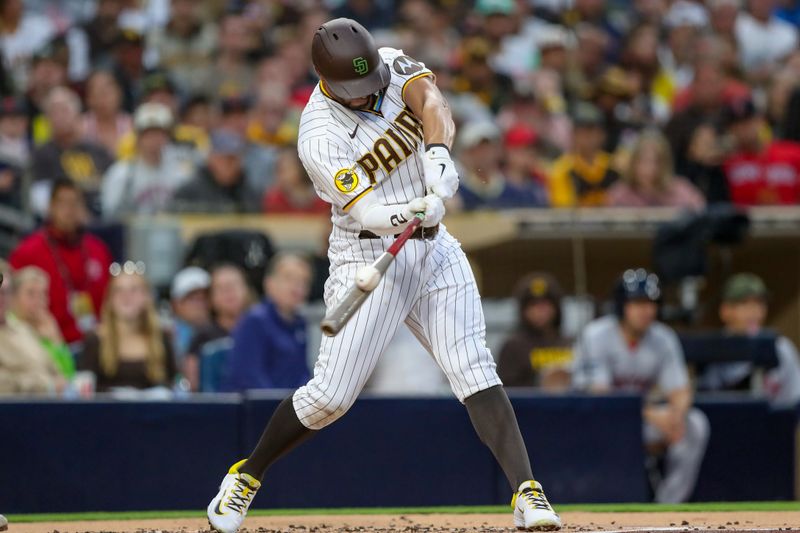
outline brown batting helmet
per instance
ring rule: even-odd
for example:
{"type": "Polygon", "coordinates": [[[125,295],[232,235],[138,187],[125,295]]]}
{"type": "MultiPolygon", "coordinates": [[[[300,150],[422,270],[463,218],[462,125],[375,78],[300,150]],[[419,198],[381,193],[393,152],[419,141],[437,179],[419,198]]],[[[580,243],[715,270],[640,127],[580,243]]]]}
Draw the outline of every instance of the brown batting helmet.
{"type": "Polygon", "coordinates": [[[320,77],[324,79],[328,88],[338,97],[346,99],[362,98],[375,93],[387,87],[390,81],[389,67],[382,61],[372,35],[361,25],[352,19],[339,18],[324,23],[315,33],[312,43],[312,61],[320,77]]]}

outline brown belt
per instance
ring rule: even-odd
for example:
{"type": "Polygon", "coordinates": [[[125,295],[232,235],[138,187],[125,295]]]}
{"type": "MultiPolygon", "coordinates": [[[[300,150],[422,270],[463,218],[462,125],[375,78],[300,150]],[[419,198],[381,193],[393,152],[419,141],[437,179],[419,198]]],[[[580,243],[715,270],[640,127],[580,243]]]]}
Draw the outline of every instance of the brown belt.
{"type": "MultiPolygon", "coordinates": [[[[427,228],[420,226],[413,232],[410,238],[417,240],[432,240],[438,234],[439,228],[439,224],[427,228]]],[[[380,236],[368,230],[363,230],[358,235],[359,239],[380,239],[380,236]]],[[[399,236],[399,234],[395,234],[395,238],[399,236]]]]}

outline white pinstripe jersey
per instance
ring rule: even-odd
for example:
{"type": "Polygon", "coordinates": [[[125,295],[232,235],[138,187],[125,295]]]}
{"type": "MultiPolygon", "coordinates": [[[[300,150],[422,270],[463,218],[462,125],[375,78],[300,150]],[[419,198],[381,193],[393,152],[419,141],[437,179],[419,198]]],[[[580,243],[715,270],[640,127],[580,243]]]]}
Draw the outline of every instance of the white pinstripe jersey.
{"type": "Polygon", "coordinates": [[[313,92],[301,116],[298,139],[298,152],[319,196],[332,205],[333,237],[356,238],[359,231],[363,229],[358,222],[348,215],[349,208],[366,194],[376,194],[378,202],[384,205],[404,204],[417,197],[425,196],[426,190],[422,161],[424,146],[421,122],[404,103],[403,95],[408,83],[419,78],[434,75],[423,64],[405,55],[401,49],[381,48],[379,53],[391,72],[391,83],[374,101],[371,110],[352,110],[331,99],[319,83],[313,92]]]}

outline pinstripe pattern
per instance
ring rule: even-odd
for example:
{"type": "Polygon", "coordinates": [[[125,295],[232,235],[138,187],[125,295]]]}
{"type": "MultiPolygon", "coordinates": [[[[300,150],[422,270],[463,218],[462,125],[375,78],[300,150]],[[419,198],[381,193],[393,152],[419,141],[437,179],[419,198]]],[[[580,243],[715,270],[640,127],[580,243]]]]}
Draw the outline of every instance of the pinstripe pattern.
{"type": "MultiPolygon", "coordinates": [[[[500,384],[493,358],[484,341],[485,329],[479,294],[469,265],[459,243],[443,227],[434,241],[410,240],[397,256],[381,282],[351,319],[335,337],[323,337],[313,379],[294,393],[293,404],[301,422],[309,428],[319,429],[333,422],[350,408],[400,325],[405,322],[445,372],[456,396],[462,401],[476,392],[500,384]]],[[[405,109],[401,92],[409,79],[431,74],[427,69],[417,70],[406,76],[391,68],[392,80],[385,93],[379,114],[351,111],[325,96],[317,86],[301,118],[298,151],[320,197],[332,203],[333,228],[329,241],[330,275],[325,286],[325,302],[328,308],[341,298],[354,279],[358,268],[377,259],[392,242],[393,237],[359,240],[358,233],[363,229],[344,209],[361,194],[374,194],[383,205],[403,204],[425,194],[421,136],[401,115],[405,109]],[[394,168],[370,170],[357,162],[366,154],[377,151],[375,141],[382,137],[388,141],[399,161],[394,168]],[[358,183],[348,192],[337,186],[334,178],[341,169],[351,169],[358,183]]],[[[391,64],[403,51],[385,48],[379,50],[385,62],[391,64]]]]}

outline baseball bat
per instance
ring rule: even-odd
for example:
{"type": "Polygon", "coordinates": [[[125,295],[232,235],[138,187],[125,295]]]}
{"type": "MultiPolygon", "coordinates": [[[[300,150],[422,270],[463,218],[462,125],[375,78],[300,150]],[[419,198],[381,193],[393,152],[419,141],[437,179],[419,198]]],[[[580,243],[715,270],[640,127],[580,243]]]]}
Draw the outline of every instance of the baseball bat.
{"type": "MultiPolygon", "coordinates": [[[[321,330],[327,336],[335,336],[362,305],[371,292],[362,290],[354,282],[348,289],[343,298],[332,307],[321,322],[321,330]]],[[[424,213],[417,213],[409,224],[396,238],[386,251],[372,265],[382,277],[396,256],[425,217],[424,213]]]]}

